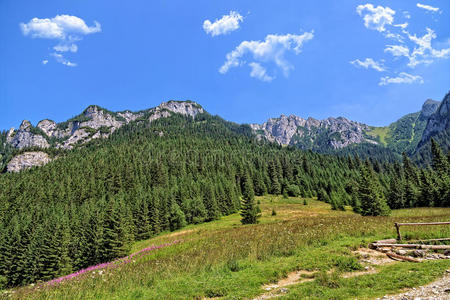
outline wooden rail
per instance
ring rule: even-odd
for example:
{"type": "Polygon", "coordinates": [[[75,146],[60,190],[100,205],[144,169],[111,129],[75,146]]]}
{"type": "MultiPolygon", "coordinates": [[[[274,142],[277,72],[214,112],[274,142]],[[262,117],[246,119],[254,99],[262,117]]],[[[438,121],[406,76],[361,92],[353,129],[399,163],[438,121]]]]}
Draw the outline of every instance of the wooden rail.
{"type": "Polygon", "coordinates": [[[445,225],[450,225],[450,222],[432,222],[430,223],[395,223],[396,231],[397,229],[398,240],[401,241],[402,239],[400,231],[400,226],[420,226],[445,225]]]}

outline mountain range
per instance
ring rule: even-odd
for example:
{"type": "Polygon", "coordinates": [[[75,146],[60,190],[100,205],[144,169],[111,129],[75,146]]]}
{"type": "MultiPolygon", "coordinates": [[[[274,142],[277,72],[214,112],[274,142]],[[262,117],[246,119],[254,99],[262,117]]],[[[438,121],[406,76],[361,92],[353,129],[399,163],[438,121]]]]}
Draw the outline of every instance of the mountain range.
{"type": "MultiPolygon", "coordinates": [[[[341,117],[319,120],[312,118],[306,119],[293,115],[272,118],[262,124],[249,124],[250,128],[257,139],[277,143],[284,146],[290,146],[322,153],[355,154],[365,157],[382,158],[392,160],[399,158],[403,152],[420,161],[428,161],[429,140],[434,137],[446,151],[450,146],[450,120],[450,91],[441,102],[429,99],[425,101],[420,111],[408,114],[388,126],[382,127],[375,127],[341,117]]],[[[12,172],[35,166],[41,166],[56,158],[59,154],[85,144],[93,140],[107,138],[119,128],[131,122],[151,122],[160,118],[167,118],[174,114],[179,114],[194,118],[199,114],[207,113],[199,104],[192,101],[175,101],[171,100],[153,108],[136,112],[128,111],[113,112],[92,104],[80,114],[64,122],[58,123],[48,119],[42,120],[35,126],[25,119],[18,129],[12,128],[8,132],[3,132],[0,141],[0,168],[12,172]]]]}

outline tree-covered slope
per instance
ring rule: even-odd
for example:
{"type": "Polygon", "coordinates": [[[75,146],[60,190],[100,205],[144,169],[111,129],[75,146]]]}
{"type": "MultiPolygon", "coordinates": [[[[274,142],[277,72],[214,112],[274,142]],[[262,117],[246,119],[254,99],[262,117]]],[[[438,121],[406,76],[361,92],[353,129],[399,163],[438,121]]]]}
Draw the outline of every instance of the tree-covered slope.
{"type": "Polygon", "coordinates": [[[249,127],[226,122],[219,118],[204,114],[194,119],[179,115],[158,119],[153,122],[141,121],[132,122],[120,128],[106,140],[94,140],[86,145],[62,154],[60,158],[43,167],[17,173],[0,174],[0,274],[9,286],[44,280],[127,254],[132,241],[149,237],[161,231],[178,229],[188,223],[197,223],[215,219],[239,210],[242,179],[246,175],[252,179],[255,193],[259,195],[269,192],[275,194],[287,192],[308,196],[315,195],[317,190],[344,191],[348,183],[357,176],[357,170],[350,168],[347,160],[257,142],[249,127]]]}

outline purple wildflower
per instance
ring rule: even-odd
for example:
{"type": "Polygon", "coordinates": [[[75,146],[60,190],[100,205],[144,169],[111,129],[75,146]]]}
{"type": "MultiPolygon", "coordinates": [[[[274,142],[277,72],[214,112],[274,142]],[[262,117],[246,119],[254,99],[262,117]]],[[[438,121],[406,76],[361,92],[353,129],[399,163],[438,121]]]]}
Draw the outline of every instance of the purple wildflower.
{"type": "Polygon", "coordinates": [[[133,257],[141,257],[147,255],[151,252],[159,249],[173,245],[182,241],[177,240],[170,243],[167,243],[156,246],[150,246],[128,256],[120,258],[110,262],[103,263],[88,267],[84,269],[78,271],[71,274],[60,277],[47,282],[47,285],[53,285],[61,283],[63,281],[69,280],[91,271],[108,268],[114,268],[131,262],[133,257]]]}

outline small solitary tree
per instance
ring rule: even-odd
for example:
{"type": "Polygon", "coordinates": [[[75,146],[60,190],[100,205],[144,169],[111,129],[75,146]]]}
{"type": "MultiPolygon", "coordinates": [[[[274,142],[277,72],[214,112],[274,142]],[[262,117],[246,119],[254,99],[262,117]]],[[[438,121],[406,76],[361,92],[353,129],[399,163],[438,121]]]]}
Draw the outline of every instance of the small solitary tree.
{"type": "Polygon", "coordinates": [[[258,212],[259,211],[258,206],[255,202],[254,197],[254,193],[252,181],[249,175],[247,173],[243,179],[243,191],[242,189],[243,198],[241,208],[241,218],[242,216],[241,223],[244,224],[256,224],[260,216],[258,212]]]}

